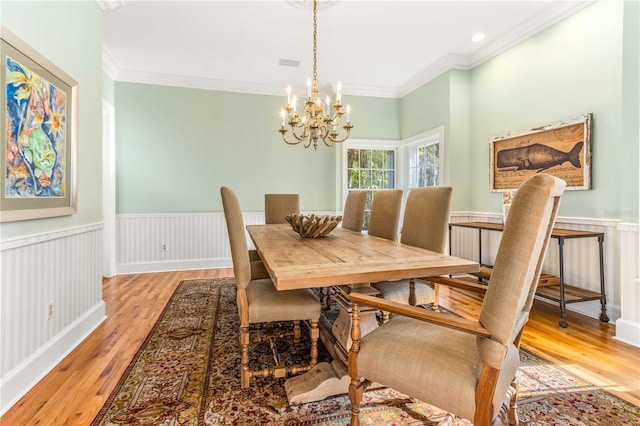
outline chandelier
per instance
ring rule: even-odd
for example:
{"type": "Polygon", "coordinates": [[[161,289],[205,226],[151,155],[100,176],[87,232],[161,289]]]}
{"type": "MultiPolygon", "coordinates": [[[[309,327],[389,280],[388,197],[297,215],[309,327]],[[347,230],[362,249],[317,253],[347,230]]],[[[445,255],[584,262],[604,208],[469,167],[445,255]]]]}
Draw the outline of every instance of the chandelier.
{"type": "Polygon", "coordinates": [[[353,126],[350,122],[350,105],[343,107],[341,97],[341,86],[338,82],[335,101],[331,106],[331,100],[328,95],[323,103],[319,98],[318,93],[317,62],[317,0],[313,0],[313,79],[307,79],[307,97],[303,104],[302,114],[297,113],[297,97],[291,94],[291,87],[287,86],[287,106],[281,111],[282,125],[279,131],[282,135],[283,141],[288,144],[295,145],[302,143],[306,149],[312,145],[317,150],[318,139],[322,139],[326,146],[331,147],[348,139],[353,126]],[[338,133],[337,128],[340,124],[346,111],[346,124],[341,128],[345,131],[342,135],[338,133]],[[288,125],[291,129],[294,139],[287,140],[288,125]]]}

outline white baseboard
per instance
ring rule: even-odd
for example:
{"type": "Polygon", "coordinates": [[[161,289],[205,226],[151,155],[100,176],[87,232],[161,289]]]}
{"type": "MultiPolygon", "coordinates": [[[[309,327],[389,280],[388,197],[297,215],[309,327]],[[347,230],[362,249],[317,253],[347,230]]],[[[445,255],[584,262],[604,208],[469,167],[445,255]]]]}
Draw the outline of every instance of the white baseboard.
{"type": "Polygon", "coordinates": [[[616,322],[616,334],[613,339],[638,347],[640,347],[640,323],[627,320],[623,319],[618,319],[616,322]]]}
{"type": "Polygon", "coordinates": [[[128,274],[133,274],[159,272],[184,271],[191,270],[227,268],[232,267],[232,260],[229,258],[219,258],[217,259],[204,259],[182,260],[163,261],[153,262],[143,262],[120,264],[117,265],[117,275],[128,274]]]}
{"type": "Polygon", "coordinates": [[[0,417],[40,381],[44,377],[78,345],[87,337],[106,319],[105,304],[101,301],[57,335],[31,355],[4,377],[0,383],[0,417]]]}

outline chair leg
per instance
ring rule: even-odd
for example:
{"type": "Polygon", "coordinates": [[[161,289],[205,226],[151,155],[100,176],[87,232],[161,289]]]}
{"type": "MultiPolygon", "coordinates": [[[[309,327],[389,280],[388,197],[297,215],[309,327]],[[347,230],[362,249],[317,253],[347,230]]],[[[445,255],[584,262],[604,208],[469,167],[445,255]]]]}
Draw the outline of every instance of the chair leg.
{"type": "Polygon", "coordinates": [[[310,353],[311,357],[311,362],[310,366],[312,367],[317,364],[318,356],[318,344],[317,344],[319,337],[319,320],[313,320],[313,318],[310,322],[310,329],[311,351],[310,353]]]}
{"type": "Polygon", "coordinates": [[[515,377],[511,384],[512,389],[513,387],[513,392],[510,399],[508,412],[507,413],[507,424],[510,426],[519,426],[519,421],[517,411],[518,384],[515,377]]]}
{"type": "Polygon", "coordinates": [[[416,306],[415,282],[414,279],[410,279],[409,284],[409,289],[408,304],[412,306],[416,306]]]}
{"type": "Polygon", "coordinates": [[[251,376],[249,368],[249,357],[248,353],[249,341],[249,327],[240,327],[240,335],[239,340],[241,351],[241,388],[248,388],[251,376]]]}
{"type": "Polygon", "coordinates": [[[353,379],[349,387],[349,398],[351,405],[351,417],[350,426],[360,426],[359,418],[360,404],[362,400],[364,389],[362,382],[354,386],[353,379]]]}
{"type": "Polygon", "coordinates": [[[484,364],[482,367],[480,375],[476,386],[475,401],[476,405],[473,423],[476,426],[489,426],[494,418],[493,413],[492,401],[498,379],[499,370],[488,365],[484,364]]]}
{"type": "Polygon", "coordinates": [[[439,302],[440,286],[439,284],[431,284],[433,285],[434,293],[434,299],[433,306],[434,310],[438,310],[439,306],[439,302]]]}
{"type": "Polygon", "coordinates": [[[358,304],[353,304],[352,309],[352,321],[351,334],[352,344],[349,350],[348,357],[348,372],[351,380],[350,382],[348,395],[351,405],[351,426],[360,426],[359,418],[360,404],[362,400],[364,389],[364,385],[361,381],[357,371],[357,360],[360,344],[361,335],[359,315],[359,308],[358,304]]]}
{"type": "Polygon", "coordinates": [[[294,327],[294,343],[298,343],[300,341],[301,337],[301,331],[300,324],[300,320],[295,320],[293,321],[294,327]]]}

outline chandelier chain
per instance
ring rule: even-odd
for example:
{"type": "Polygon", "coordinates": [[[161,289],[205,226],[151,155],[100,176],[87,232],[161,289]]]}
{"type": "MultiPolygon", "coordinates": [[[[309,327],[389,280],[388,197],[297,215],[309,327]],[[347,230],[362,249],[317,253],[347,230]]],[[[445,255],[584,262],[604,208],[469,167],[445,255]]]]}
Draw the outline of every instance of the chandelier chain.
{"type": "Polygon", "coordinates": [[[317,80],[317,0],[314,0],[313,3],[313,77],[316,82],[317,80]]]}
{"type": "Polygon", "coordinates": [[[341,100],[340,83],[338,83],[333,106],[329,94],[324,102],[318,97],[317,54],[317,18],[318,0],[313,0],[313,80],[307,79],[307,95],[302,106],[302,110],[298,114],[297,105],[297,97],[291,94],[291,87],[287,86],[287,106],[281,110],[282,123],[279,130],[285,143],[292,145],[302,143],[305,148],[312,146],[317,149],[319,138],[327,147],[332,147],[337,143],[343,142],[349,138],[351,130],[354,126],[350,122],[350,104],[344,108],[341,100]],[[337,128],[341,123],[342,118],[346,111],[346,124],[342,126],[344,133],[339,132],[337,128]],[[287,124],[291,130],[293,141],[286,138],[288,131],[287,124]]]}

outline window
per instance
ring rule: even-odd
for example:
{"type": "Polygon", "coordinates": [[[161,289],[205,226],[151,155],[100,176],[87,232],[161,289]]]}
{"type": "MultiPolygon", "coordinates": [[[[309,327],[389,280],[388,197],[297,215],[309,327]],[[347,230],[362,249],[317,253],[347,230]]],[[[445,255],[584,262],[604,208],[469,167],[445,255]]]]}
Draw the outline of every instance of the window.
{"type": "Polygon", "coordinates": [[[408,184],[408,188],[436,186],[440,184],[439,148],[439,140],[434,141],[422,142],[417,145],[407,147],[408,155],[408,169],[409,175],[408,184]]]}
{"type": "Polygon", "coordinates": [[[375,190],[395,187],[395,150],[391,149],[347,148],[347,191],[352,189],[367,190],[367,200],[365,210],[365,219],[363,229],[368,229],[368,222],[370,214],[371,204],[375,190]]]}
{"type": "Polygon", "coordinates": [[[444,152],[444,126],[440,126],[401,141],[359,140],[351,140],[343,145],[343,184],[339,192],[343,194],[343,205],[348,191],[353,189],[368,190],[368,194],[365,215],[364,230],[368,229],[368,223],[373,195],[377,189],[394,188],[401,188],[407,196],[411,188],[418,187],[435,186],[444,184],[443,162],[444,152]]]}

